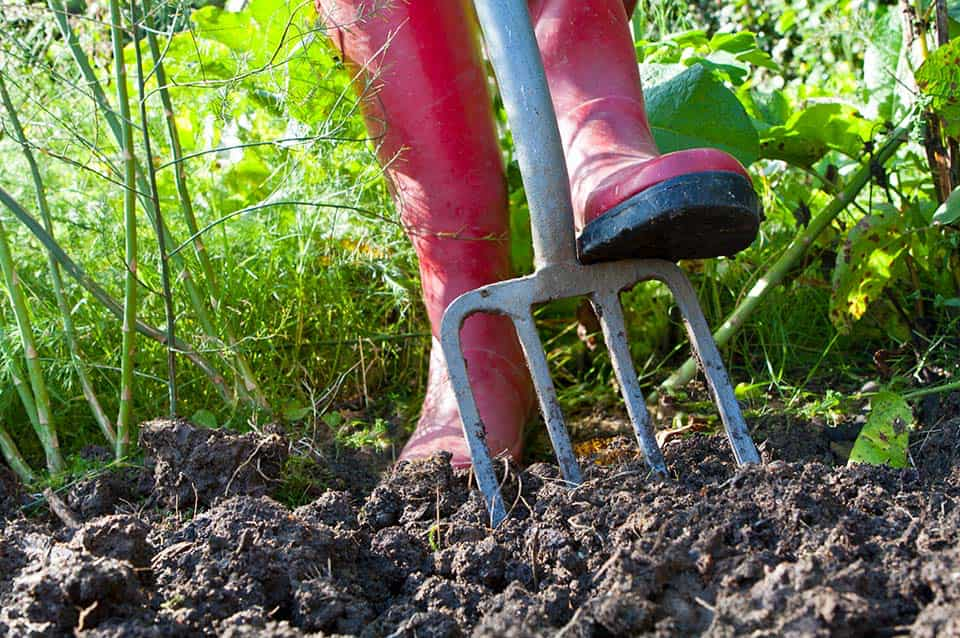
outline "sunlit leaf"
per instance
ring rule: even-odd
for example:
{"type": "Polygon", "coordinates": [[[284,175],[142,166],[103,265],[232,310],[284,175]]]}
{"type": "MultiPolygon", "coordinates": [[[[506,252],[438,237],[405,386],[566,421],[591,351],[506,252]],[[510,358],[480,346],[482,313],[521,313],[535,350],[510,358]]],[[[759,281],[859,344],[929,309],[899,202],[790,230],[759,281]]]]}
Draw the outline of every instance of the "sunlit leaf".
{"type": "Polygon", "coordinates": [[[757,132],[739,100],[715,75],[703,66],[698,64],[646,91],[647,112],[657,145],[663,152],[702,147],[712,147],[721,149],[733,155],[745,165],[752,164],[759,156],[757,132]]]}
{"type": "Polygon", "coordinates": [[[946,200],[938,207],[933,216],[933,223],[939,225],[952,224],[960,220],[960,187],[956,187],[946,200]]]}
{"type": "Polygon", "coordinates": [[[763,132],[760,143],[762,157],[783,160],[795,165],[809,167],[832,149],[853,157],[858,156],[862,151],[864,142],[871,137],[873,124],[861,117],[853,107],[840,103],[817,103],[791,116],[783,125],[771,127],[763,132]]]}
{"type": "Polygon", "coordinates": [[[882,206],[879,213],[865,216],[850,230],[838,256],[833,275],[833,291],[830,302],[830,318],[839,331],[847,332],[853,323],[862,317],[872,303],[878,299],[893,277],[896,261],[907,246],[907,240],[903,234],[904,216],[892,206],[882,206]]]}
{"type": "Polygon", "coordinates": [[[907,467],[908,463],[907,453],[909,442],[909,432],[914,423],[912,411],[907,402],[900,396],[892,392],[884,391],[872,396],[870,414],[854,445],[849,458],[848,464],[862,463],[876,465],[886,465],[897,468],[907,467]]]}
{"type": "Polygon", "coordinates": [[[917,85],[930,100],[930,106],[942,118],[945,132],[952,137],[960,137],[960,39],[954,39],[933,51],[916,73],[917,85]]]}

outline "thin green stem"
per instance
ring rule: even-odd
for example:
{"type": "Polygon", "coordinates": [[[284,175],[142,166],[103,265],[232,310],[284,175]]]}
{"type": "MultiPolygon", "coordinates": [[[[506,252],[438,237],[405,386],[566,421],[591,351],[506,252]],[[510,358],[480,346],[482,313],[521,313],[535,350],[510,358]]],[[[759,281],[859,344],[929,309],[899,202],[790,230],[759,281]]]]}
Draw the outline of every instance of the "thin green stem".
{"type": "Polygon", "coordinates": [[[147,32],[147,41],[151,52],[166,124],[169,142],[175,165],[174,174],[180,208],[193,239],[194,250],[201,267],[214,313],[220,318],[227,343],[233,355],[246,390],[262,408],[269,409],[269,404],[246,358],[239,349],[232,322],[221,310],[221,290],[205,246],[198,232],[198,225],[192,204],[187,182],[185,165],[182,161],[183,153],[172,100],[167,85],[167,78],[163,62],[163,57],[152,25],[150,0],[143,0],[143,11],[147,32]]]}
{"type": "Polygon", "coordinates": [[[4,332],[2,324],[0,324],[0,349],[8,361],[8,370],[17,393],[34,430],[39,436],[40,426],[32,391],[26,379],[27,378],[20,365],[16,353],[12,350],[4,332]]]}
{"type": "MultiPolygon", "coordinates": [[[[116,318],[123,319],[123,306],[100,286],[78,265],[72,260],[62,248],[28,212],[8,193],[0,186],[0,202],[53,254],[59,265],[116,318]]],[[[220,393],[225,402],[232,405],[236,403],[236,396],[226,384],[223,377],[204,356],[189,344],[178,339],[174,343],[178,352],[187,358],[203,371],[220,393]]],[[[166,342],[165,332],[138,319],[134,325],[139,333],[162,344],[166,342]]]]}
{"type": "Polygon", "coordinates": [[[136,165],[127,84],[127,74],[123,55],[122,20],[119,0],[110,0],[111,37],[113,50],[115,79],[120,115],[122,157],[124,169],[124,214],[125,262],[126,268],[124,292],[124,307],[122,324],[121,367],[121,383],[115,452],[117,458],[126,456],[131,440],[135,356],[136,352],[136,333],[135,329],[137,301],[137,272],[136,185],[136,165]]]}
{"type": "Polygon", "coordinates": [[[14,441],[3,425],[0,425],[0,452],[2,452],[4,459],[10,467],[24,483],[32,483],[36,480],[36,476],[28,464],[19,451],[14,441]]]}
{"type": "MultiPolygon", "coordinates": [[[[119,148],[124,148],[124,126],[130,127],[131,123],[128,117],[124,117],[122,109],[119,117],[111,106],[86,54],[80,46],[75,33],[66,17],[66,13],[61,0],[47,0],[57,19],[58,25],[74,59],[97,104],[108,124],[119,148]]],[[[183,258],[174,251],[170,253],[172,265],[177,271],[177,280],[181,281],[187,293],[191,308],[196,315],[197,320],[205,334],[215,343],[219,343],[220,339],[208,312],[203,298],[183,258]]],[[[177,244],[164,223],[157,224],[155,210],[150,197],[145,195],[149,190],[142,165],[134,159],[137,190],[140,196],[142,206],[152,224],[160,227],[166,245],[173,246],[177,244]]],[[[132,190],[129,186],[125,186],[126,190],[132,190]]],[[[229,405],[235,405],[235,399],[229,405]]]]}
{"type": "MultiPolygon", "coordinates": [[[[714,339],[718,347],[723,347],[759,306],[768,293],[781,283],[787,274],[804,255],[816,239],[847,206],[851,204],[860,192],[871,180],[875,166],[885,164],[908,138],[908,127],[900,127],[894,131],[867,163],[851,176],[844,188],[810,222],[801,232],[797,234],[778,259],[754,285],[743,300],[714,333],[714,339]]],[[[665,390],[678,388],[693,379],[697,370],[697,361],[691,356],[674,374],[661,384],[660,389],[665,390]]]]}
{"type": "Polygon", "coordinates": [[[59,444],[56,429],[50,407],[49,397],[33,335],[27,302],[22,292],[18,275],[15,269],[4,226],[0,222],[0,268],[2,268],[10,302],[15,316],[25,357],[27,370],[36,409],[38,436],[45,452],[48,470],[52,473],[62,471],[64,464],[59,449],[59,444]]]}
{"type": "Polygon", "coordinates": [[[934,394],[949,392],[960,390],[960,380],[940,385],[922,388],[909,392],[903,394],[902,397],[906,400],[911,400],[934,394]]]}
{"type": "MultiPolygon", "coordinates": [[[[137,72],[137,82],[142,135],[151,199],[155,211],[154,226],[157,238],[160,264],[166,326],[167,378],[169,417],[175,418],[177,414],[176,353],[173,344],[175,340],[175,318],[169,268],[169,264],[163,228],[163,220],[156,180],[156,175],[153,165],[147,112],[146,108],[145,85],[139,31],[133,14],[136,4],[132,1],[130,7],[137,72]]],[[[148,9],[145,2],[144,11],[148,9]]]]}
{"type": "MultiPolygon", "coordinates": [[[[47,250],[48,268],[58,308],[61,315],[65,336],[73,365],[81,386],[82,392],[101,430],[111,445],[115,445],[116,437],[111,421],[102,407],[86,372],[79,348],[71,315],[72,311],[66,297],[58,265],[50,250],[47,250]]],[[[53,237],[54,235],[52,218],[46,197],[44,184],[36,161],[20,122],[19,117],[10,97],[2,74],[0,74],[0,96],[8,115],[13,132],[29,165],[34,185],[37,205],[46,230],[53,237]]]]}

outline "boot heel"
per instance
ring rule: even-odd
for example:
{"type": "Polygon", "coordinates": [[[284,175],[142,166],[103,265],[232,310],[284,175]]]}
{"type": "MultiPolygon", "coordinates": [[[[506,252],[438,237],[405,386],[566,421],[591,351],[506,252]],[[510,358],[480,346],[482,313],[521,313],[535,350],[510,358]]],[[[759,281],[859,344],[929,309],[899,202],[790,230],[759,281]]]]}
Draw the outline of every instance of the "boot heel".
{"type": "Polygon", "coordinates": [[[577,242],[579,260],[585,264],[636,258],[663,259],[671,261],[733,255],[750,245],[757,235],[761,216],[759,201],[750,181],[740,174],[726,171],[706,171],[675,177],[655,185],[629,198],[586,225],[577,242]]]}

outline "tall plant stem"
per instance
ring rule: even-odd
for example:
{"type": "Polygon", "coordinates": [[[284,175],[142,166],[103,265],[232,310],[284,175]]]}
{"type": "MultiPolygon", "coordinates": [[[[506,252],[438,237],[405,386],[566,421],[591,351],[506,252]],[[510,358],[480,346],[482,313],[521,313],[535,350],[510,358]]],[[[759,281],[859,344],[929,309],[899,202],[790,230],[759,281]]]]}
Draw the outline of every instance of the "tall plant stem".
{"type": "Polygon", "coordinates": [[[174,176],[181,210],[193,240],[194,250],[203,272],[212,308],[221,322],[227,343],[230,348],[246,390],[262,408],[269,409],[269,404],[246,357],[240,350],[231,321],[221,310],[221,290],[214,270],[205,246],[201,238],[188,187],[180,137],[172,101],[167,85],[167,80],[161,52],[152,23],[152,0],[143,0],[143,10],[148,44],[154,64],[154,70],[163,107],[169,142],[173,156],[174,176]]]}
{"type": "Polygon", "coordinates": [[[115,453],[118,459],[126,456],[131,439],[135,357],[136,351],[136,333],[135,329],[137,296],[136,162],[134,152],[133,136],[127,87],[127,74],[123,55],[122,20],[119,0],[110,0],[111,35],[117,96],[120,112],[120,123],[122,134],[121,148],[124,171],[124,216],[125,262],[126,268],[122,327],[121,364],[121,382],[115,453]]]}
{"type": "MultiPolygon", "coordinates": [[[[119,146],[123,147],[123,132],[122,119],[111,106],[86,54],[80,46],[75,33],[69,23],[66,11],[61,0],[48,0],[48,4],[57,19],[58,25],[74,59],[99,108],[119,146]]],[[[171,254],[172,265],[178,272],[177,279],[182,282],[190,301],[190,305],[204,333],[214,342],[220,342],[219,337],[208,312],[202,295],[198,289],[188,268],[181,256],[171,254]]],[[[149,193],[149,187],[144,176],[143,167],[137,163],[137,188],[140,193],[149,193]]],[[[153,224],[157,225],[155,219],[155,212],[149,197],[142,197],[143,208],[153,224]]],[[[237,359],[239,368],[248,370],[244,377],[244,385],[250,388],[253,377],[248,364],[237,359]]],[[[165,225],[161,223],[160,227],[167,245],[172,246],[179,245],[173,239],[165,225]]],[[[266,401],[259,398],[254,400],[261,407],[266,407],[266,401]]],[[[253,385],[261,398],[259,387],[254,381],[253,385]]],[[[161,82],[161,86],[165,86],[166,82],[161,82]]],[[[237,344],[234,338],[233,345],[237,344]]]]}
{"type": "MultiPolygon", "coordinates": [[[[92,384],[87,376],[76,338],[71,309],[67,301],[58,264],[52,253],[47,250],[48,268],[58,308],[61,315],[65,336],[73,365],[81,386],[82,392],[102,432],[111,445],[115,445],[116,437],[111,421],[101,406],[92,384]]],[[[0,97],[7,112],[16,140],[20,145],[31,171],[38,208],[46,230],[50,235],[54,236],[52,220],[39,168],[21,125],[19,117],[10,97],[2,74],[0,74],[0,97]]]]}
{"type": "MultiPolygon", "coordinates": [[[[874,155],[849,180],[844,188],[814,217],[803,231],[797,234],[781,255],[748,292],[745,298],[727,318],[713,335],[718,347],[724,346],[760,305],[769,292],[781,283],[787,274],[804,255],[815,240],[856,197],[871,179],[875,165],[884,165],[908,138],[908,128],[902,127],[895,130],[874,155]]],[[[691,357],[670,377],[660,385],[660,390],[670,390],[686,384],[696,375],[697,362],[691,357]]]]}
{"type": "Polygon", "coordinates": [[[56,430],[51,411],[49,398],[33,336],[33,332],[26,300],[22,292],[18,275],[15,269],[4,226],[0,222],[0,261],[9,297],[15,316],[26,361],[27,370],[33,394],[37,418],[37,433],[46,455],[47,467],[52,474],[63,470],[63,460],[59,450],[59,444],[56,430]]]}
{"type": "MultiPolygon", "coordinates": [[[[100,286],[78,265],[70,257],[33,217],[8,193],[0,186],[0,203],[7,207],[18,220],[53,254],[59,265],[105,308],[117,318],[122,319],[124,312],[122,305],[100,286]]],[[[226,384],[223,377],[210,362],[189,344],[178,339],[173,342],[178,352],[195,364],[211,381],[227,404],[236,404],[236,397],[226,384]]],[[[164,345],[166,341],[166,333],[138,319],[134,326],[139,333],[164,345]]]]}
{"type": "Polygon", "coordinates": [[[14,441],[5,428],[0,424],[0,452],[2,452],[4,459],[10,467],[19,477],[25,483],[31,483],[35,481],[36,477],[32,470],[20,453],[14,441]]]}
{"type": "Polygon", "coordinates": [[[15,388],[34,431],[39,435],[40,429],[39,421],[32,391],[21,367],[15,352],[11,349],[1,326],[0,327],[0,348],[8,361],[8,370],[15,388]]]}
{"type": "Polygon", "coordinates": [[[150,188],[150,196],[155,210],[154,227],[157,236],[166,324],[167,377],[169,416],[173,419],[177,414],[176,351],[173,345],[175,338],[175,318],[167,252],[164,234],[162,230],[163,220],[157,187],[155,171],[153,165],[146,102],[145,87],[139,31],[134,14],[136,3],[132,1],[130,7],[137,71],[138,97],[144,152],[150,188]]]}

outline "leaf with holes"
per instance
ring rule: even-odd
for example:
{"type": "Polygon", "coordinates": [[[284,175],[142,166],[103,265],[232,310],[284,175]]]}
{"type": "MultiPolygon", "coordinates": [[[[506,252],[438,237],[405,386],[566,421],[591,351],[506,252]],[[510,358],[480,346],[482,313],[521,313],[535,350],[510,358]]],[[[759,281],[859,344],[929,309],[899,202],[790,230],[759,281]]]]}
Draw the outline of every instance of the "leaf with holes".
{"type": "Polygon", "coordinates": [[[833,275],[833,290],[830,302],[830,318],[840,332],[847,333],[854,322],[860,319],[871,305],[880,295],[893,278],[898,258],[907,247],[908,243],[903,231],[905,222],[904,217],[895,207],[882,205],[877,214],[866,215],[850,230],[837,261],[833,275]]]}
{"type": "Polygon", "coordinates": [[[912,411],[908,403],[900,396],[892,392],[884,391],[872,396],[870,414],[854,445],[847,464],[861,463],[875,465],[886,465],[896,468],[903,468],[908,466],[907,454],[909,442],[909,432],[914,423],[912,411]]]}
{"type": "Polygon", "coordinates": [[[946,134],[952,137],[960,137],[960,39],[954,39],[933,51],[916,73],[917,85],[930,100],[930,107],[942,118],[946,134]]]}
{"type": "Polygon", "coordinates": [[[864,142],[871,137],[873,124],[860,116],[855,108],[841,103],[818,103],[793,114],[783,125],[770,127],[762,133],[760,147],[762,158],[780,159],[796,166],[809,167],[832,149],[851,157],[857,157],[862,151],[864,142]]]}

